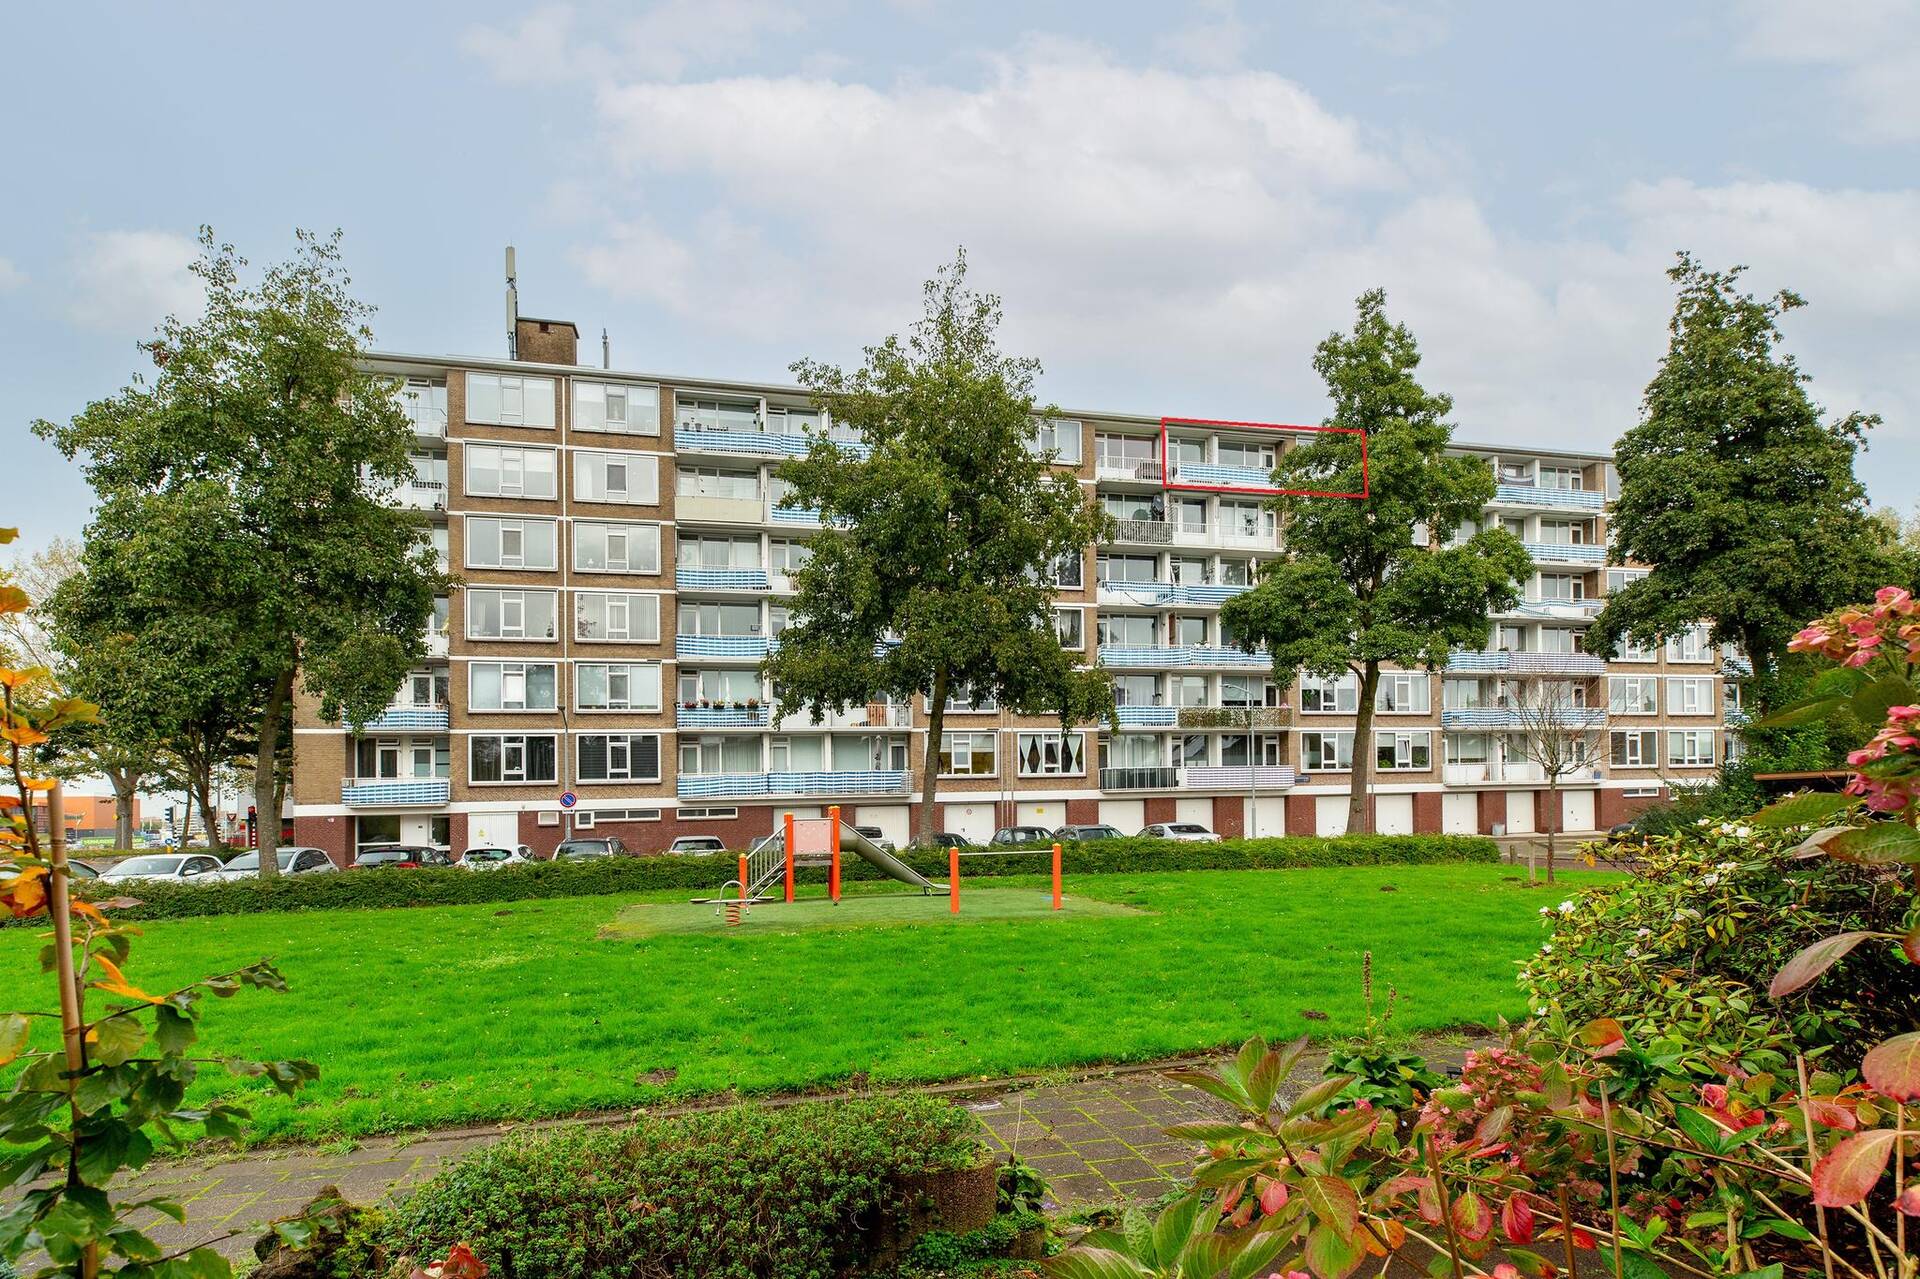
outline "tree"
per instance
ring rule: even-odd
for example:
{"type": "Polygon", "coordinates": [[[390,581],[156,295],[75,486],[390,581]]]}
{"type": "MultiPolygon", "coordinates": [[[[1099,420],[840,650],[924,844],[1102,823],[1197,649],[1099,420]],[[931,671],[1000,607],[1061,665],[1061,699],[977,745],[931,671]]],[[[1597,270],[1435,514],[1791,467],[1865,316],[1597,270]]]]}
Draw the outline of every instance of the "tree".
{"type": "Polygon", "coordinates": [[[1452,649],[1485,645],[1489,613],[1512,607],[1532,563],[1519,541],[1501,529],[1479,530],[1462,539],[1448,536],[1478,522],[1495,489],[1492,473],[1482,459],[1449,454],[1451,397],[1425,390],[1415,378],[1420,358],[1412,333],[1387,318],[1384,292],[1375,289],[1359,296],[1352,333],[1330,335],[1317,346],[1314,364],[1327,386],[1334,409],[1323,425],[1337,429],[1284,451],[1274,474],[1276,488],[1325,492],[1360,492],[1364,435],[1368,498],[1281,496],[1270,501],[1282,523],[1286,552],[1267,566],[1255,587],[1225,604],[1222,617],[1244,646],[1268,645],[1276,679],[1289,684],[1301,671],[1325,677],[1352,671],[1359,683],[1347,829],[1365,830],[1373,755],[1371,737],[1379,675],[1384,664],[1432,669],[1443,665],[1452,649]],[[1429,530],[1424,544],[1415,544],[1416,528],[1429,530]]]}
{"type": "MultiPolygon", "coordinates": [[[[396,399],[393,380],[366,371],[363,355],[370,309],[350,296],[336,233],[327,240],[299,231],[294,257],[267,269],[256,286],[241,283],[245,260],[203,228],[196,274],[206,290],[206,310],[197,321],[169,317],[149,349],[159,370],[151,382],[139,377],[114,397],[91,404],[67,426],[39,421],[34,429],[81,463],[102,504],[86,538],[88,579],[123,581],[127,595],[93,600],[88,611],[102,633],[146,636],[163,620],[188,622],[230,645],[221,664],[220,707],[248,707],[263,878],[278,874],[277,769],[283,726],[298,677],[320,701],[322,712],[361,725],[387,703],[409,669],[424,657],[425,622],[450,580],[439,570],[420,514],[390,506],[384,496],[410,477],[411,428],[396,399]]],[[[189,718],[196,744],[211,745],[221,724],[189,718]]],[[[193,760],[197,778],[209,762],[193,760]]]]}
{"type": "Polygon", "coordinates": [[[1762,711],[1774,700],[1773,682],[1788,641],[1804,621],[1887,582],[1912,580],[1915,561],[1871,521],[1853,464],[1878,416],[1856,412],[1828,421],[1807,393],[1808,377],[1781,347],[1780,317],[1805,303],[1789,290],[1761,300],[1739,290],[1743,268],[1711,272],[1683,252],[1668,273],[1678,291],[1666,352],[1644,394],[1641,419],[1615,446],[1620,489],[1610,517],[1611,562],[1650,564],[1651,574],[1613,593],[1588,632],[1591,650],[1610,654],[1624,637],[1649,645],[1704,620],[1712,643],[1737,643],[1753,664],[1752,699],[1762,711]]]}
{"type": "Polygon", "coordinates": [[[811,540],[811,560],[798,574],[791,620],[762,670],[779,689],[783,710],[802,705],[816,717],[886,695],[901,700],[926,694],[929,720],[918,830],[923,839],[934,832],[941,743],[947,697],[960,689],[993,696],[1022,714],[1058,714],[1063,728],[1114,713],[1111,685],[1104,672],[1082,668],[1060,644],[1053,624],[1050,567],[1063,556],[1078,556],[1107,529],[1106,519],[1070,473],[1056,471],[1036,445],[1038,424],[1049,415],[1034,400],[1038,362],[1006,355],[998,349],[999,299],[967,289],[964,251],[924,286],[924,315],[904,342],[897,334],[866,350],[864,366],[851,372],[805,359],[792,368],[835,422],[858,429],[865,447],[853,449],[816,434],[806,457],[783,464],[779,475],[792,486],[791,504],[820,509],[826,528],[811,540]]]}
{"type": "MultiPolygon", "coordinates": [[[[1573,682],[1565,679],[1531,678],[1519,682],[1510,702],[1516,731],[1512,735],[1522,756],[1540,767],[1547,784],[1548,808],[1545,877],[1547,884],[1555,883],[1557,840],[1563,815],[1559,794],[1561,780],[1592,764],[1598,749],[1596,721],[1584,703],[1576,697],[1573,682]]],[[[1530,856],[1529,882],[1536,876],[1530,856]]]]}

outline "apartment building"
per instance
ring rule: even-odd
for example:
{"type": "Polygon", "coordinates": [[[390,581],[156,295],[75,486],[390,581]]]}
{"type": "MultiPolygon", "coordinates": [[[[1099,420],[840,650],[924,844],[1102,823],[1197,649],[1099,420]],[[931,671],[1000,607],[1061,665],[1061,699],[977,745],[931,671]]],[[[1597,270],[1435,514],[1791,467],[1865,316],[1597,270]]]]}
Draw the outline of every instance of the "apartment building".
{"type": "Polygon", "coordinates": [[[741,848],[789,812],[808,817],[836,803],[848,819],[906,841],[924,752],[940,757],[941,828],[981,840],[1002,824],[1201,822],[1227,835],[1342,831],[1353,752],[1372,750],[1377,772],[1370,822],[1378,832],[1593,830],[1623,819],[1676,783],[1705,779],[1729,748],[1737,669],[1697,631],[1608,662],[1583,650],[1583,629],[1608,593],[1642,571],[1604,564],[1612,468],[1604,454],[1462,446],[1496,471],[1497,488],[1481,524],[1505,526],[1529,546],[1539,569],[1515,609],[1489,620],[1483,649],[1456,653],[1442,672],[1393,672],[1381,682],[1372,742],[1355,742],[1353,678],[1276,684],[1265,655],[1243,653],[1219,612],[1280,550],[1266,498],[1275,459],[1297,436],[1283,429],[1078,411],[1045,429],[1042,441],[1116,519],[1113,540],[1055,565],[1060,642],[1113,673],[1120,728],[1092,724],[1070,734],[959,690],[939,742],[929,741],[925,704],[878,701],[821,718],[783,708],[756,670],[788,619],[794,577],[821,518],[786,501],[776,467],[805,450],[808,430],[836,431],[795,387],[623,373],[581,365],[573,324],[518,318],[514,359],[378,355],[373,366],[401,380],[416,432],[415,479],[392,498],[431,513],[435,544],[464,584],[434,609],[428,662],[399,688],[392,706],[358,733],[298,708],[293,835],[345,859],[358,846],[391,840],[530,844],[543,853],[571,834],[617,834],[630,848],[657,852],[681,834],[714,834],[741,848]],[[1592,755],[1550,804],[1540,769],[1519,748],[1517,699],[1541,680],[1561,682],[1591,737],[1592,755]]]}

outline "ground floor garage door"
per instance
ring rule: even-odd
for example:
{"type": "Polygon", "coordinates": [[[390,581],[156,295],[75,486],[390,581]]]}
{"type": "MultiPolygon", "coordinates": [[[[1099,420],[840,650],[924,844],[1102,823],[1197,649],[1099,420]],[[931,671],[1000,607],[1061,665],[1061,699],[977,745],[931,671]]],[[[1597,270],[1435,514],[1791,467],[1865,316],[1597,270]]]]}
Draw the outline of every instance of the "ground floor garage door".
{"type": "Polygon", "coordinates": [[[945,829],[970,841],[984,844],[990,839],[996,828],[996,805],[992,803],[977,803],[973,804],[945,804],[945,829]]]}
{"type": "Polygon", "coordinates": [[[856,806],[853,811],[853,825],[879,827],[884,837],[893,842],[896,847],[905,847],[911,840],[910,810],[905,806],[856,806]]]}
{"type": "Polygon", "coordinates": [[[1382,794],[1375,797],[1376,833],[1399,835],[1414,833],[1414,800],[1411,794],[1382,794]]]}
{"type": "Polygon", "coordinates": [[[474,812],[468,816],[468,847],[514,847],[521,842],[519,831],[519,814],[515,812],[474,812]]]}
{"type": "Polygon", "coordinates": [[[1323,836],[1337,836],[1346,833],[1349,798],[1344,795],[1322,795],[1315,797],[1316,834],[1323,836]]]}
{"type": "Polygon", "coordinates": [[[1282,796],[1257,798],[1257,810],[1253,830],[1255,837],[1280,837],[1286,834],[1286,799],[1282,796]]]}
{"type": "Polygon", "coordinates": [[[1122,834],[1131,836],[1139,833],[1145,824],[1145,802],[1141,800],[1102,800],[1099,804],[1099,822],[1116,827],[1122,834]]]}
{"type": "Polygon", "coordinates": [[[1176,800],[1175,817],[1176,821],[1200,824],[1211,830],[1214,826],[1214,801],[1210,798],[1184,798],[1176,800]]]}
{"type": "Polygon", "coordinates": [[[1527,834],[1535,831],[1535,800],[1533,791],[1508,791],[1506,795],[1506,834],[1527,834]]]}
{"type": "Polygon", "coordinates": [[[1589,790],[1564,791],[1562,795],[1564,819],[1563,829],[1572,832],[1587,832],[1595,829],[1595,793],[1589,790]]]}
{"type": "Polygon", "coordinates": [[[1050,831],[1066,824],[1066,805],[1064,801],[1048,802],[1022,802],[1017,805],[1017,824],[1044,827],[1050,831]]]}
{"type": "Polygon", "coordinates": [[[1472,834],[1478,831],[1478,795],[1473,793],[1447,793],[1442,796],[1442,829],[1446,834],[1472,834]]]}

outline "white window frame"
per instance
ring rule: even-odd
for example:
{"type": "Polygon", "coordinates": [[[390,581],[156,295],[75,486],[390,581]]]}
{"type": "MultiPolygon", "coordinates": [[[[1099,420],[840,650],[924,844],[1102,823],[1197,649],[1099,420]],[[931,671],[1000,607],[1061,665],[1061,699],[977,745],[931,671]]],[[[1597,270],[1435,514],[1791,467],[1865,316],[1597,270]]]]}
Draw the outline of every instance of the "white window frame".
{"type": "Polygon", "coordinates": [[[570,424],[573,430],[659,437],[660,431],[660,389],[658,385],[577,378],[572,379],[573,389],[570,424]],[[612,425],[605,408],[615,392],[621,393],[625,403],[620,425],[612,425]],[[580,412],[583,398],[591,400],[597,397],[601,404],[600,425],[593,424],[580,412]],[[643,403],[649,405],[636,415],[635,408],[643,403]]]}
{"type": "Polygon", "coordinates": [[[1023,778],[1034,777],[1084,777],[1087,773],[1086,732],[1076,731],[1066,735],[1072,739],[1077,739],[1077,749],[1068,752],[1078,757],[1078,767],[1069,768],[1062,747],[1062,733],[1055,731],[1021,731],[1016,734],[1016,776],[1023,778]],[[1026,765],[1026,749],[1029,742],[1033,742],[1039,746],[1042,758],[1039,770],[1029,770],[1026,765]]]}
{"type": "Polygon", "coordinates": [[[1313,772],[1351,772],[1351,758],[1354,730],[1331,730],[1306,730],[1301,732],[1301,764],[1303,770],[1313,772]],[[1333,763],[1311,763],[1310,756],[1316,754],[1325,755],[1331,743],[1333,763]],[[1347,762],[1343,764],[1339,762],[1340,739],[1344,739],[1347,762]]]}
{"type": "Polygon", "coordinates": [[[576,519],[573,524],[573,567],[575,572],[658,576],[661,572],[661,528],[660,524],[576,519]],[[582,563],[583,530],[598,529],[606,552],[606,564],[595,568],[582,563]],[[634,567],[636,535],[641,553],[640,567],[634,567]],[[616,538],[620,554],[615,555],[616,538]]]}
{"type": "Polygon", "coordinates": [[[1425,671],[1382,671],[1376,690],[1376,711],[1383,714],[1404,715],[1424,715],[1431,713],[1431,676],[1425,671]],[[1391,688],[1403,691],[1406,705],[1390,706],[1386,703],[1391,688]]]}
{"type": "Polygon", "coordinates": [[[1318,676],[1304,673],[1301,677],[1301,714],[1332,714],[1351,715],[1357,713],[1359,683],[1356,674],[1347,672],[1336,676],[1318,676]],[[1319,704],[1331,697],[1332,705],[1308,705],[1309,699],[1319,704]]]}
{"type": "Polygon", "coordinates": [[[584,733],[577,736],[574,746],[576,780],[581,783],[658,783],[662,777],[663,743],[659,732],[630,732],[626,733],[584,733]],[[584,765],[587,753],[585,743],[590,740],[602,740],[608,767],[605,776],[590,776],[585,772],[584,765]],[[655,765],[650,774],[634,774],[634,742],[652,740],[655,765]],[[616,772],[614,764],[616,757],[624,758],[624,771],[616,772]]]}
{"type": "Polygon", "coordinates": [[[1652,715],[1660,713],[1660,677],[1649,675],[1628,676],[1610,676],[1608,680],[1608,710],[1610,714],[1635,715],[1652,715]]]}
{"type": "Polygon", "coordinates": [[[555,426],[556,384],[553,378],[468,371],[466,375],[464,415],[466,421],[473,424],[526,427],[538,429],[551,429],[555,426]],[[476,404],[489,399],[499,407],[495,416],[476,416],[476,404]],[[476,394],[476,388],[492,387],[491,394],[476,394]],[[531,403],[536,410],[530,414],[526,410],[531,403]]]}
{"type": "Polygon", "coordinates": [[[1707,729],[1668,729],[1667,734],[1667,749],[1666,762],[1669,767],[1712,767],[1717,761],[1713,730],[1707,729]],[[1676,750],[1683,743],[1693,748],[1680,755],[1676,750]],[[1704,757],[1700,754],[1699,747],[1703,742],[1705,747],[1704,757]]]}
{"type": "Polygon", "coordinates": [[[584,713],[630,712],[657,712],[661,710],[664,694],[662,665],[656,662],[577,662],[574,669],[575,710],[584,713]],[[583,694],[586,684],[585,672],[592,669],[605,671],[604,682],[608,690],[608,702],[603,705],[591,705],[585,702],[583,694]],[[616,679],[624,681],[626,691],[624,699],[618,700],[613,695],[616,679]]]}
{"type": "Polygon", "coordinates": [[[574,595],[575,641],[584,644],[657,644],[661,642],[660,613],[660,595],[646,592],[575,590],[574,595]],[[595,598],[602,599],[606,633],[600,636],[583,636],[581,611],[584,601],[595,598]],[[633,622],[643,617],[649,619],[650,625],[642,626],[637,634],[633,622]],[[614,620],[617,613],[624,617],[623,629],[616,633],[614,620]]]}
{"type": "Polygon", "coordinates": [[[949,742],[960,738],[983,739],[988,743],[987,752],[989,756],[988,766],[983,772],[972,768],[972,762],[978,752],[978,742],[970,742],[966,757],[969,766],[966,771],[947,771],[944,767],[939,775],[943,777],[998,777],[997,734],[991,731],[943,730],[939,753],[944,756],[952,763],[959,763],[959,757],[949,742]]]}
{"type": "Polygon", "coordinates": [[[468,711],[475,713],[552,713],[558,709],[561,694],[557,663],[548,661],[489,660],[468,662],[468,711]],[[479,706],[475,700],[475,673],[480,668],[497,668],[500,673],[501,704],[497,706],[479,706]],[[527,690],[532,669],[544,668],[551,672],[554,702],[549,705],[527,705],[527,690]],[[510,705],[509,690],[517,679],[521,705],[510,705]]]}
{"type": "Polygon", "coordinates": [[[468,736],[469,784],[481,786],[516,786],[550,784],[558,781],[559,767],[559,742],[557,734],[481,733],[468,736]],[[479,779],[473,776],[474,758],[474,744],[482,740],[495,740],[501,743],[501,777],[497,779],[479,779]],[[555,775],[550,777],[528,777],[526,768],[528,745],[531,741],[542,739],[554,742],[555,775]],[[508,777],[507,760],[510,743],[516,744],[521,753],[520,776],[508,777]]]}
{"type": "Polygon", "coordinates": [[[463,557],[466,567],[512,571],[556,571],[558,567],[559,522],[552,519],[470,515],[463,516],[463,557]],[[474,558],[475,539],[473,533],[474,527],[488,524],[498,525],[496,540],[500,548],[499,563],[477,562],[474,558]],[[547,528],[553,553],[552,562],[542,563],[529,562],[526,553],[526,530],[534,525],[547,528]],[[519,547],[517,554],[510,555],[507,549],[510,534],[519,547]]]}
{"type": "Polygon", "coordinates": [[[575,449],[573,455],[573,497],[575,501],[611,505],[659,506],[659,458],[654,455],[605,449],[575,449]],[[613,496],[605,478],[607,466],[617,463],[626,467],[626,486],[621,496],[613,496]],[[599,496],[586,496],[588,488],[598,488],[599,496]],[[594,476],[592,483],[587,483],[590,475],[594,476]]]}
{"type": "Polygon", "coordinates": [[[491,587],[467,587],[465,600],[466,638],[481,642],[527,642],[548,643],[557,642],[559,638],[558,613],[558,592],[550,590],[521,590],[491,587]],[[473,625],[476,612],[472,600],[478,594],[491,594],[499,596],[499,610],[502,624],[500,635],[474,634],[473,625]],[[526,623],[526,605],[529,597],[544,596],[553,603],[554,635],[529,634],[526,623]],[[506,619],[517,610],[519,624],[517,632],[509,632],[506,619]]]}
{"type": "Polygon", "coordinates": [[[1637,729],[1613,729],[1609,735],[1609,759],[1611,768],[1656,768],[1660,766],[1660,748],[1659,731],[1653,728],[1637,729]]]}
{"type": "Polygon", "coordinates": [[[1716,681],[1710,676],[1668,676],[1667,680],[1666,699],[1667,714],[1671,716],[1712,716],[1716,710],[1713,686],[1716,681]]]}
{"type": "Polygon", "coordinates": [[[1375,732],[1375,772],[1430,772],[1432,765],[1432,730],[1376,730],[1375,732]],[[1380,750],[1383,745],[1390,745],[1394,753],[1394,763],[1386,764],[1380,763],[1380,750]],[[1425,763],[1414,762],[1416,751],[1425,751],[1425,763]]]}
{"type": "Polygon", "coordinates": [[[462,444],[463,477],[464,491],[469,496],[552,500],[558,496],[558,471],[557,450],[549,448],[469,441],[462,444]],[[492,491],[477,486],[474,477],[474,461],[492,454],[495,487],[492,491]],[[546,481],[546,491],[529,491],[529,478],[539,479],[543,474],[546,481]],[[544,472],[529,468],[528,461],[533,456],[544,458],[547,464],[544,472]]]}
{"type": "Polygon", "coordinates": [[[1678,634],[1667,637],[1665,648],[1667,660],[1671,663],[1710,663],[1717,657],[1714,649],[1707,641],[1707,627],[1697,624],[1678,634]]]}

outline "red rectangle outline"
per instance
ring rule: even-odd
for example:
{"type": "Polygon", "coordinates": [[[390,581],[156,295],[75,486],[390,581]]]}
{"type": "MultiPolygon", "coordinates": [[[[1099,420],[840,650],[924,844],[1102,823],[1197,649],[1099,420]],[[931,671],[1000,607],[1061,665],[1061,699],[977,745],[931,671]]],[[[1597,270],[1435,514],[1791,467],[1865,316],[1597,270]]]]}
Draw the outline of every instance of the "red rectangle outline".
{"type": "Polygon", "coordinates": [[[1163,488],[1168,490],[1356,499],[1367,499],[1370,495],[1366,432],[1359,428],[1353,428],[1208,419],[1194,419],[1163,416],[1160,420],[1160,448],[1163,488]],[[1303,432],[1351,434],[1360,436],[1362,487],[1358,493],[1264,487],[1260,488],[1173,483],[1167,479],[1168,463],[1167,441],[1169,424],[1224,427],[1279,432],[1303,432]]]}

